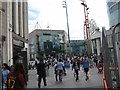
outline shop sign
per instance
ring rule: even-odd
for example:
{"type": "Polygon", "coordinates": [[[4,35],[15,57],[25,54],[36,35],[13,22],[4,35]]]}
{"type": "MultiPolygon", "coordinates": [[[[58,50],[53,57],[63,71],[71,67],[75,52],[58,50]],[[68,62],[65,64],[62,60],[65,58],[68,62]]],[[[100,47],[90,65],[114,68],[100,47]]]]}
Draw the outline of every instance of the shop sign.
{"type": "Polygon", "coordinates": [[[13,42],[13,44],[21,47],[24,47],[24,42],[23,42],[19,40],[14,39],[13,42]]]}

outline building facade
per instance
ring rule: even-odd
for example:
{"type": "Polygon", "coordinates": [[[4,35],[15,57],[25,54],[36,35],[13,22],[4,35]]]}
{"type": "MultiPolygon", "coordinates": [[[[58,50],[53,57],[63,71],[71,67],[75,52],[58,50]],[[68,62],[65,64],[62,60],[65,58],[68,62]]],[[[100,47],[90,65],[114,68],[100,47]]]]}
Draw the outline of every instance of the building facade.
{"type": "Polygon", "coordinates": [[[34,59],[39,58],[42,56],[43,57],[50,56],[48,55],[53,56],[55,56],[60,53],[66,53],[64,52],[68,49],[66,48],[67,46],[67,33],[63,30],[49,30],[41,29],[37,29],[35,30],[29,34],[29,39],[30,43],[29,41],[30,52],[30,56],[31,60],[33,57],[34,59]]]}
{"type": "MultiPolygon", "coordinates": [[[[3,55],[3,63],[8,63],[10,65],[14,64],[16,61],[13,59],[18,55],[22,57],[22,58],[27,60],[28,59],[29,56],[28,51],[28,4],[27,2],[23,2],[22,0],[21,1],[17,0],[13,2],[2,2],[2,7],[4,10],[4,12],[2,14],[2,31],[1,35],[6,39],[3,42],[3,51],[2,49],[3,55]],[[24,52],[24,56],[23,54],[24,52]]],[[[26,60],[26,65],[27,63],[27,62],[26,60]]]]}
{"type": "Polygon", "coordinates": [[[92,54],[94,54],[98,56],[100,55],[101,51],[101,39],[102,35],[101,37],[102,33],[98,30],[94,30],[96,31],[91,35],[91,44],[92,50],[92,54]]]}
{"type": "MultiPolygon", "coordinates": [[[[77,54],[82,55],[86,55],[87,53],[87,44],[85,40],[71,40],[70,43],[70,48],[71,46],[70,50],[67,51],[71,52],[72,55],[79,55],[77,54]]],[[[68,48],[69,50],[69,47],[68,48]]]]}
{"type": "Polygon", "coordinates": [[[109,23],[110,27],[111,27],[119,23],[120,21],[120,1],[118,0],[115,1],[111,2],[113,1],[109,2],[111,1],[107,2],[108,13],[109,19],[109,23]]]}

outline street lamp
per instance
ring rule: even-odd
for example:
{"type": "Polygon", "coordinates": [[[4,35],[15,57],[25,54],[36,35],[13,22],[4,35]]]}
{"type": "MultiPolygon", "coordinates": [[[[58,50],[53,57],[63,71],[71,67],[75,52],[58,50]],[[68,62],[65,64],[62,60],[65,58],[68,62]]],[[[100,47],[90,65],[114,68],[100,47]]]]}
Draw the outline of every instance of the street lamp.
{"type": "Polygon", "coordinates": [[[68,35],[68,40],[70,44],[70,40],[69,27],[68,16],[68,12],[66,0],[64,1],[62,2],[64,2],[63,7],[64,8],[66,8],[66,15],[67,23],[68,35]]]}
{"type": "Polygon", "coordinates": [[[87,7],[87,6],[83,1],[81,4],[86,7],[87,7]]]}
{"type": "Polygon", "coordinates": [[[69,45],[68,43],[69,47],[70,52],[71,52],[70,39],[69,27],[68,18],[68,12],[66,0],[64,1],[62,2],[64,2],[63,7],[64,8],[66,8],[66,15],[67,23],[68,35],[68,41],[69,45]]]}
{"type": "Polygon", "coordinates": [[[89,8],[88,8],[85,0],[82,0],[81,6],[82,4],[84,7],[84,14],[85,18],[84,29],[84,38],[86,33],[87,45],[87,52],[88,56],[90,56],[92,52],[90,51],[92,51],[91,48],[91,42],[92,44],[91,40],[90,31],[90,27],[88,15],[89,13],[88,12],[89,8]],[[86,32],[85,34],[85,30],[86,28],[86,32]]]}
{"type": "Polygon", "coordinates": [[[85,21],[86,31],[86,35],[87,39],[88,39],[90,35],[89,32],[89,25],[88,14],[90,13],[87,12],[89,8],[88,8],[86,3],[85,5],[85,1],[82,1],[81,5],[85,6],[84,7],[84,11],[85,21]]]}

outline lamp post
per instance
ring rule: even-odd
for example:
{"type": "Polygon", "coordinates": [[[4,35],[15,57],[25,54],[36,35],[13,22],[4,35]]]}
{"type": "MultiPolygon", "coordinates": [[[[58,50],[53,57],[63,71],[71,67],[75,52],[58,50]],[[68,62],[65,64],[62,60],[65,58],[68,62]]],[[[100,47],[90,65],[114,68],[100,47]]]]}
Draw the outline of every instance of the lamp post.
{"type": "Polygon", "coordinates": [[[89,27],[89,23],[88,14],[90,13],[87,12],[89,8],[88,9],[87,5],[84,0],[83,0],[81,4],[82,5],[84,6],[84,12],[85,20],[86,32],[86,39],[89,39],[90,34],[89,27]]]}
{"type": "Polygon", "coordinates": [[[68,16],[68,12],[66,0],[64,1],[63,2],[63,8],[67,9],[66,10],[66,14],[67,24],[68,36],[68,46],[71,53],[70,39],[69,27],[68,16]]]}
{"type": "Polygon", "coordinates": [[[64,1],[62,2],[64,2],[63,7],[64,8],[66,9],[66,15],[67,23],[68,35],[68,40],[70,44],[70,40],[69,27],[68,16],[68,12],[66,0],[64,1]]]}
{"type": "Polygon", "coordinates": [[[86,28],[86,32],[87,46],[87,54],[90,56],[92,54],[91,50],[92,52],[91,47],[91,42],[92,44],[91,40],[90,31],[90,27],[88,15],[89,14],[88,11],[89,8],[88,8],[85,0],[80,0],[83,2],[80,4],[84,6],[84,14],[85,18],[84,27],[84,38],[85,36],[85,30],[86,28]]]}

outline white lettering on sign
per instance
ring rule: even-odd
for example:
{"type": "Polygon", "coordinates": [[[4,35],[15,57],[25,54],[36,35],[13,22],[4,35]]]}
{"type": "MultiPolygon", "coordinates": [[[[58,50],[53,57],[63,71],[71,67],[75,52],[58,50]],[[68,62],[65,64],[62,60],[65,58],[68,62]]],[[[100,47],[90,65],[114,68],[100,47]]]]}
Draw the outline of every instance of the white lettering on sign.
{"type": "Polygon", "coordinates": [[[21,47],[24,47],[24,43],[22,41],[18,40],[15,40],[14,38],[13,43],[13,44],[21,47]]]}

